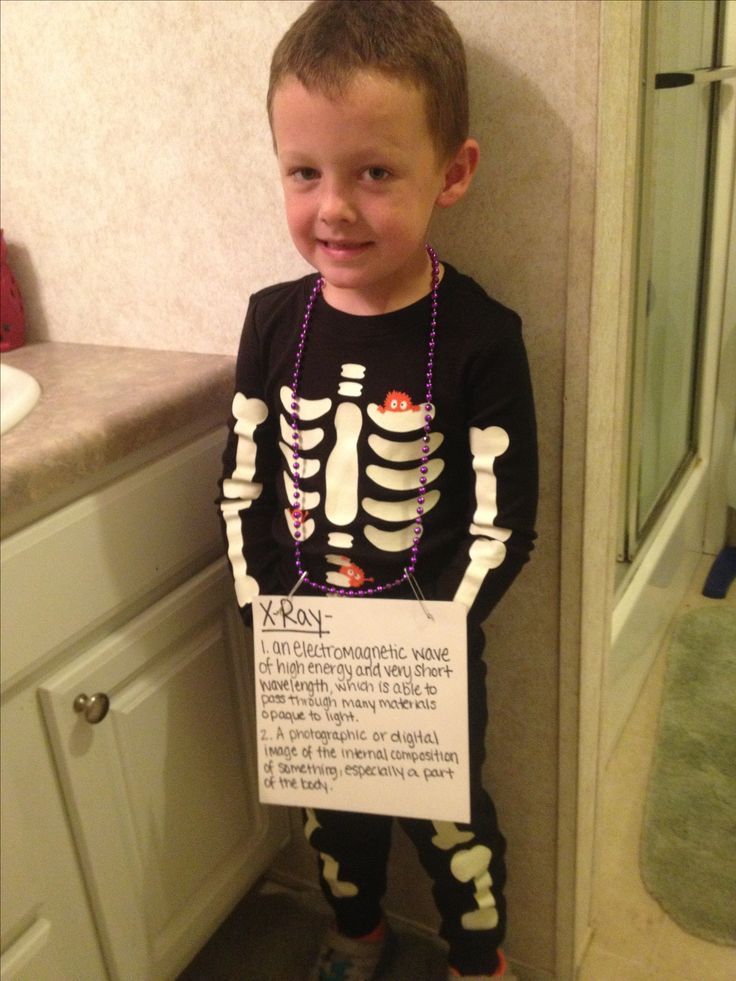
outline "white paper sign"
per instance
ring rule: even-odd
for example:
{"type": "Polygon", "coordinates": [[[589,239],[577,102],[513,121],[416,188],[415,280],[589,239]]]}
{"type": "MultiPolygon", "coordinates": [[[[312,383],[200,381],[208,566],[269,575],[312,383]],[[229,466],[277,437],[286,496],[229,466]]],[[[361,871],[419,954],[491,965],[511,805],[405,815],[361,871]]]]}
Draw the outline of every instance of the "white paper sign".
{"type": "Polygon", "coordinates": [[[469,821],[469,787],[466,610],[460,603],[357,598],[259,596],[253,603],[256,707],[260,798],[261,802],[463,822],[469,821]]]}

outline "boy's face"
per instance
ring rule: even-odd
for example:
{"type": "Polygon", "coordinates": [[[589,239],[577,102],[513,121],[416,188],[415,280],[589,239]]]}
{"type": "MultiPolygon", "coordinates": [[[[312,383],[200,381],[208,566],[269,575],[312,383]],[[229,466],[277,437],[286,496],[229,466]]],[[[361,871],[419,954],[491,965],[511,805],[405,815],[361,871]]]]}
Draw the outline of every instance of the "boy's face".
{"type": "Polygon", "coordinates": [[[423,94],[411,85],[385,76],[363,73],[354,80],[344,95],[332,100],[289,77],[276,91],[273,102],[272,123],[290,233],[299,252],[325,278],[325,297],[333,306],[354,314],[379,313],[401,308],[428,293],[431,269],[424,245],[431,215],[446,183],[447,164],[440,159],[427,125],[423,94]]]}

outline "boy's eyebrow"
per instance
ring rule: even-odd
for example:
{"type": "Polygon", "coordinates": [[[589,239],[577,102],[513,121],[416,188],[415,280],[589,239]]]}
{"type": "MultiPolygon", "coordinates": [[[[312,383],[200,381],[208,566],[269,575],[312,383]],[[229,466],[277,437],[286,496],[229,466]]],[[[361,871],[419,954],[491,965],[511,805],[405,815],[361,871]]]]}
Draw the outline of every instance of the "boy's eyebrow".
{"type": "MultiPolygon", "coordinates": [[[[383,144],[373,144],[357,148],[344,154],[344,159],[350,162],[356,162],[377,161],[388,157],[407,156],[411,154],[410,148],[405,148],[397,146],[390,142],[383,144]]],[[[315,152],[312,148],[291,147],[287,146],[282,148],[277,145],[277,152],[280,159],[295,159],[306,160],[313,156],[315,152]]]]}

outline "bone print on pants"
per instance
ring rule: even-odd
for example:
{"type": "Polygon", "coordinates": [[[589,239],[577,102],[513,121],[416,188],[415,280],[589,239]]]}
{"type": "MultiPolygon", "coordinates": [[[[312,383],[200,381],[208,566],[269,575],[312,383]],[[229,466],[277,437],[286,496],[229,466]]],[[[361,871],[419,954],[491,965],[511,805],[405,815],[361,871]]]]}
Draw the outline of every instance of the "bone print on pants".
{"type": "MultiPolygon", "coordinates": [[[[497,953],[505,934],[506,916],[503,889],[505,882],[505,841],[498,828],[495,807],[481,783],[487,713],[485,694],[485,666],[481,658],[484,636],[476,629],[469,644],[469,699],[471,820],[469,824],[402,818],[397,821],[413,842],[421,862],[433,882],[433,894],[441,919],[440,933],[450,946],[449,962],[464,974],[492,973],[498,964],[497,953]]],[[[381,903],[386,887],[386,872],[393,822],[391,817],[324,810],[306,811],[305,836],[319,853],[320,883],[342,933],[355,937],[370,933],[382,919],[381,903]]]]}

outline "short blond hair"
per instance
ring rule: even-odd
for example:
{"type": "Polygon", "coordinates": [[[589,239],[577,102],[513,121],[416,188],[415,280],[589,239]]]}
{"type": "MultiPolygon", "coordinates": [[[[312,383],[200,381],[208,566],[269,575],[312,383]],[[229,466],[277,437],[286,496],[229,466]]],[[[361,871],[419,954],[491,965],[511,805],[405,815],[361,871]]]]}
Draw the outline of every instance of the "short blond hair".
{"type": "Polygon", "coordinates": [[[289,77],[295,78],[306,88],[334,97],[343,94],[357,72],[368,71],[411,83],[422,92],[425,100],[428,127],[440,157],[450,159],[468,137],[469,115],[466,59],[462,39],[447,14],[431,0],[314,0],[289,28],[277,46],[272,57],[267,103],[271,125],[274,95],[280,84],[289,77]]]}

